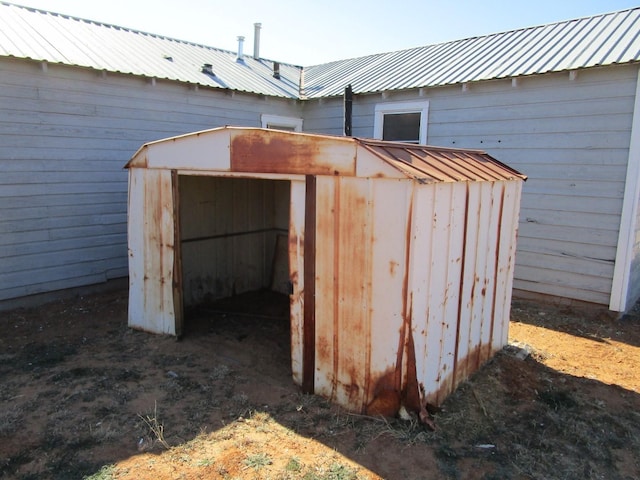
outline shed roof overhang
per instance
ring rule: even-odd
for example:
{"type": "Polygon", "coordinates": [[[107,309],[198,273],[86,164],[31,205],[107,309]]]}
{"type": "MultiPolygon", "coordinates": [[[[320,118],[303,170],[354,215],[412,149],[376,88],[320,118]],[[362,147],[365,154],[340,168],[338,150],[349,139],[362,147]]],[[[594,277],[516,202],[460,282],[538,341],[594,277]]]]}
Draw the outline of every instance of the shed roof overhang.
{"type": "Polygon", "coordinates": [[[527,179],[524,175],[498,161],[483,151],[437,147],[345,137],[281,131],[257,128],[233,127],[222,127],[169,138],[144,144],[127,164],[125,168],[146,168],[260,174],[351,176],[370,178],[411,178],[422,183],[527,179]]]}

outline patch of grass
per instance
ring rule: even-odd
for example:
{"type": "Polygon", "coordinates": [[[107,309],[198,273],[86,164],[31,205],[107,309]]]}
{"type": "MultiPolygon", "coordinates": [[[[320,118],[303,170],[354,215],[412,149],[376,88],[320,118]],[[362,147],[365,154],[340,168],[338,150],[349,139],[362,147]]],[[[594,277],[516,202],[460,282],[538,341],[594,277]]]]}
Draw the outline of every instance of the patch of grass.
{"type": "Polygon", "coordinates": [[[149,429],[154,438],[154,443],[159,443],[168,450],[170,448],[164,437],[164,425],[158,420],[157,411],[157,402],[154,402],[154,408],[153,415],[149,414],[145,416],[138,414],[138,417],[141,418],[146,425],[149,429]]]}
{"type": "Polygon", "coordinates": [[[195,463],[197,464],[196,465],[200,467],[208,467],[214,465],[214,460],[210,458],[204,458],[195,463]]]}
{"type": "Polygon", "coordinates": [[[272,464],[271,458],[265,453],[262,452],[257,454],[249,455],[243,462],[246,468],[252,468],[258,470],[264,467],[272,464]]]}
{"type": "Polygon", "coordinates": [[[289,472],[297,472],[301,471],[302,467],[299,458],[295,457],[292,457],[288,462],[286,466],[285,465],[285,470],[289,472]]]}
{"type": "Polygon", "coordinates": [[[115,478],[116,468],[114,465],[104,465],[99,471],[91,475],[83,477],[83,480],[111,480],[115,478]]]}
{"type": "Polygon", "coordinates": [[[337,462],[333,462],[326,471],[323,469],[315,472],[311,471],[305,473],[301,480],[358,480],[357,471],[337,462]]]}

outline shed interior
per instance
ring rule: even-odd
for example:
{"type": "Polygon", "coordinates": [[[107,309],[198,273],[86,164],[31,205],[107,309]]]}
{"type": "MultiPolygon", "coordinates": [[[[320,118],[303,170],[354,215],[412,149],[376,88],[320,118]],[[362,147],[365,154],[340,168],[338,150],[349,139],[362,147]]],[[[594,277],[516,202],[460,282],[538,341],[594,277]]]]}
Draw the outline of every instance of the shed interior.
{"type": "Polygon", "coordinates": [[[272,295],[273,301],[288,301],[289,285],[288,248],[289,211],[291,181],[227,176],[180,175],[178,184],[179,202],[180,242],[182,277],[182,298],[186,311],[216,302],[222,306],[221,300],[234,298],[249,292],[276,292],[285,295],[272,295]]]}

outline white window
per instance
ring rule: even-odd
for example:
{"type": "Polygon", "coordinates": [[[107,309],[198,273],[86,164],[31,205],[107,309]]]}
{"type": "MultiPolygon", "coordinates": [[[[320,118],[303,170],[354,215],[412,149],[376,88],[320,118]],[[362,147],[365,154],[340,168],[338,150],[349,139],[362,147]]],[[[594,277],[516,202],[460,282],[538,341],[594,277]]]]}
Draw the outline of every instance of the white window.
{"type": "Polygon", "coordinates": [[[262,114],[261,117],[262,128],[275,129],[289,131],[301,132],[302,128],[303,120],[300,118],[281,116],[276,115],[262,114]]]}
{"type": "Polygon", "coordinates": [[[411,102],[399,102],[378,104],[375,108],[374,131],[374,138],[384,140],[421,144],[427,144],[428,101],[413,101],[411,102]]]}

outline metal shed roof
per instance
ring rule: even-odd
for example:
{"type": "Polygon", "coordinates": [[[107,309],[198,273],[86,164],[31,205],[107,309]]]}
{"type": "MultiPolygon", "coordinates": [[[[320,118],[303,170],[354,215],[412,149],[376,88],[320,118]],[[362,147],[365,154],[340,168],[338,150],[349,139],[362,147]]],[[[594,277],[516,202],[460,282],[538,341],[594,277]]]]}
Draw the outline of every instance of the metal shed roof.
{"type": "Polygon", "coordinates": [[[287,98],[316,98],[342,95],[346,86],[350,83],[355,94],[436,86],[537,74],[640,61],[640,7],[606,14],[409,49],[332,62],[304,68],[281,63],[279,80],[273,76],[274,61],[246,56],[242,62],[235,61],[237,53],[97,22],[15,5],[0,1],[0,56],[24,58],[207,86],[287,98]],[[205,64],[210,64],[213,74],[202,71],[205,64]]]}
{"type": "Polygon", "coordinates": [[[498,161],[483,151],[437,147],[346,137],[289,132],[257,128],[233,127],[222,127],[159,140],[143,145],[125,167],[181,169],[293,175],[334,175],[372,177],[411,178],[423,183],[510,180],[516,179],[525,180],[525,176],[498,161]]]}

